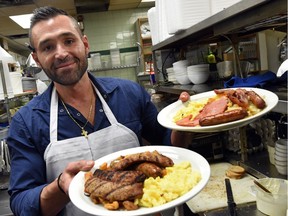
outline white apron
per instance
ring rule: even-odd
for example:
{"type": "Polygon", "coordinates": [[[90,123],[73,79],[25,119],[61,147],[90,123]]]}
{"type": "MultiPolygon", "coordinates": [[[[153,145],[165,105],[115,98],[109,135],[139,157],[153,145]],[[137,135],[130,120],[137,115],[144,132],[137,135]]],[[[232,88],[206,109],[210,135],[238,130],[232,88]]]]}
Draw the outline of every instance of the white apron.
{"type": "MultiPolygon", "coordinates": [[[[58,120],[58,95],[54,86],[51,99],[50,116],[50,143],[47,147],[44,154],[44,158],[46,162],[47,176],[47,180],[49,183],[55,180],[61,172],[65,169],[66,165],[70,162],[81,160],[95,160],[101,157],[114,152],[125,149],[140,146],[138,139],[135,133],[128,128],[118,122],[107,104],[95,86],[95,90],[101,102],[106,115],[111,124],[110,126],[95,132],[88,134],[88,138],[81,136],[64,140],[57,141],[57,132],[58,128],[57,124],[58,120]]],[[[70,202],[65,209],[65,215],[72,216],[85,216],[89,215],[79,209],[70,202]]],[[[80,133],[80,127],[79,129],[79,135],[80,133]]]]}

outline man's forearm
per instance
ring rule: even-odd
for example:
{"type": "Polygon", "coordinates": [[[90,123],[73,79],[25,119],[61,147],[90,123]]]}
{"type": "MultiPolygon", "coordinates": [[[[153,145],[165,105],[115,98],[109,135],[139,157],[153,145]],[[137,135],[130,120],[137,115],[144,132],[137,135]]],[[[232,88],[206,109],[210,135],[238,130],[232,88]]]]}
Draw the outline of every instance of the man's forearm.
{"type": "Polygon", "coordinates": [[[58,214],[65,206],[70,200],[68,196],[59,189],[57,183],[57,179],[45,187],[43,189],[41,193],[40,198],[41,211],[43,216],[53,216],[58,214]]]}

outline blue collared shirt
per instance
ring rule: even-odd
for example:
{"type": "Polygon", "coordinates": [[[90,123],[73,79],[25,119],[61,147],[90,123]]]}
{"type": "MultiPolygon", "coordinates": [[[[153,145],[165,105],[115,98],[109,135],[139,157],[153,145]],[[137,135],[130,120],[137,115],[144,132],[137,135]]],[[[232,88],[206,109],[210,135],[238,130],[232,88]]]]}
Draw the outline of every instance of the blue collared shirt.
{"type": "MultiPolygon", "coordinates": [[[[51,96],[53,85],[52,83],[45,92],[34,98],[25,106],[20,109],[13,117],[10,125],[9,134],[7,140],[11,156],[11,167],[10,184],[8,192],[11,196],[10,201],[11,209],[15,215],[28,215],[26,216],[40,215],[40,192],[46,184],[46,167],[44,159],[44,153],[46,148],[50,142],[50,134],[49,129],[51,96]]],[[[115,116],[118,122],[131,129],[137,136],[141,144],[143,138],[153,144],[170,145],[170,139],[171,131],[162,127],[157,121],[157,109],[151,101],[150,96],[143,88],[136,83],[131,81],[114,78],[95,78],[90,74],[88,75],[103,97],[115,116]]],[[[76,125],[68,115],[60,101],[58,103],[58,140],[81,136],[81,129],[76,125]]],[[[89,133],[102,129],[110,125],[110,124],[103,111],[101,102],[98,98],[96,101],[95,120],[95,125],[88,124],[85,128],[89,133]]],[[[67,105],[70,112],[75,119],[84,125],[86,120],[81,113],[72,107],[67,105]]]]}

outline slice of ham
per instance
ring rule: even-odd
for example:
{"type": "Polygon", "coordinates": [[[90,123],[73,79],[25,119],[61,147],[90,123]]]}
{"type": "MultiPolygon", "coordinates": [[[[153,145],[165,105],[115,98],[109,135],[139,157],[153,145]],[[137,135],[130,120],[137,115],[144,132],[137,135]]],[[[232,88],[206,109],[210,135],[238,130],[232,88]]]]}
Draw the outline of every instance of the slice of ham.
{"type": "Polygon", "coordinates": [[[228,103],[228,98],[225,96],[224,96],[220,98],[221,99],[211,101],[206,104],[197,116],[192,120],[190,120],[191,118],[191,116],[189,116],[176,122],[177,125],[182,126],[198,126],[199,124],[199,119],[203,118],[204,117],[210,116],[222,113],[227,109],[228,103]]]}
{"type": "Polygon", "coordinates": [[[224,96],[220,98],[220,99],[209,102],[205,105],[201,111],[195,118],[196,119],[200,119],[200,118],[209,116],[214,115],[221,113],[223,113],[227,108],[228,104],[228,100],[226,96],[224,96]]]}

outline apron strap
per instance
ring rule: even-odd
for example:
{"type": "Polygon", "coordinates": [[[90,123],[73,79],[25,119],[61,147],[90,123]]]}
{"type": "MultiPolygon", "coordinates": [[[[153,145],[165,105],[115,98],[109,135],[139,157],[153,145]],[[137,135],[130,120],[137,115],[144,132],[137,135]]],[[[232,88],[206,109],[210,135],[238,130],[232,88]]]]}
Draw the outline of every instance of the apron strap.
{"type": "Polygon", "coordinates": [[[57,137],[58,123],[57,124],[58,118],[58,95],[55,87],[53,87],[51,99],[50,112],[50,142],[52,142],[57,141],[57,137]]]}
{"type": "Polygon", "coordinates": [[[109,120],[110,124],[117,124],[118,122],[116,118],[112,112],[108,105],[104,99],[101,94],[95,86],[93,85],[97,95],[99,98],[102,104],[103,108],[104,111],[106,115],[108,120],[109,120]]]}

